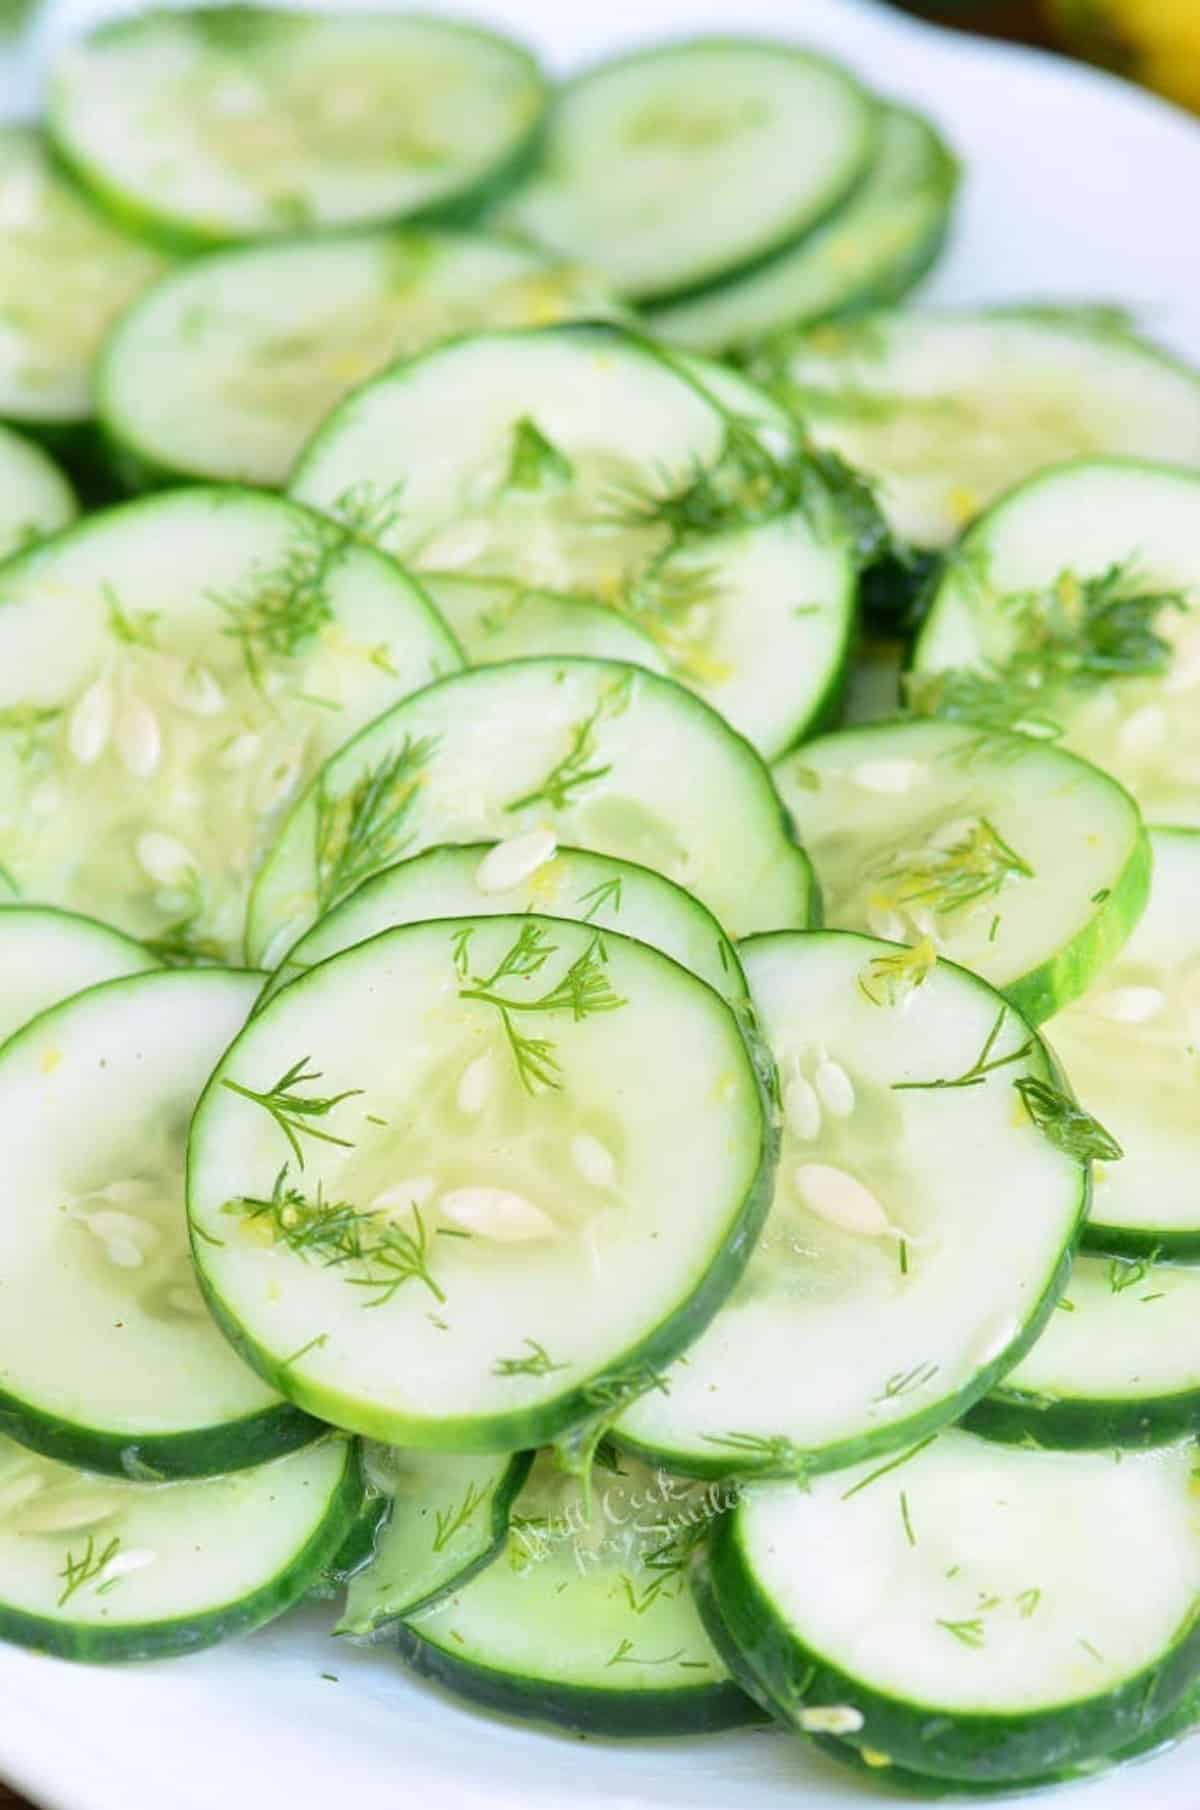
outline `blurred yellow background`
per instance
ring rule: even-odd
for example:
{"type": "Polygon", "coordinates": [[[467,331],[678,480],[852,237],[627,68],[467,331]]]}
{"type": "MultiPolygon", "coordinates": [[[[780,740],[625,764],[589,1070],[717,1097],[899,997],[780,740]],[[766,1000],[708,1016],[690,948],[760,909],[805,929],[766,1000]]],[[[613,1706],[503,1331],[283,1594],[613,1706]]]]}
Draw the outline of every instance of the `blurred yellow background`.
{"type": "Polygon", "coordinates": [[[1046,45],[1069,51],[1106,66],[1200,112],[1200,0],[896,0],[914,13],[965,29],[1046,45]]]}

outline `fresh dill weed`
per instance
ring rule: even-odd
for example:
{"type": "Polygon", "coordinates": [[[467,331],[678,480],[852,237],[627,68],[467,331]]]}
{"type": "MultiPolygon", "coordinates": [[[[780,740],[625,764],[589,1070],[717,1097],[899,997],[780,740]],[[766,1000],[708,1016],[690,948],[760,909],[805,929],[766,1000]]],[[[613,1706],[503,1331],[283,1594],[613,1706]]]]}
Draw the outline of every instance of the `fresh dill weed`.
{"type": "Polygon", "coordinates": [[[82,1552],[77,1555],[69,1551],[57,1576],[63,1580],[63,1587],[57,1599],[56,1607],[61,1608],[81,1589],[94,1584],[100,1594],[106,1587],[101,1578],[118,1554],[121,1543],[119,1536],[112,1536],[102,1547],[98,1544],[95,1535],[89,1534],[82,1552]]]}
{"type": "Polygon", "coordinates": [[[936,965],[937,955],[932,941],[926,936],[911,946],[871,959],[860,973],[857,982],[859,992],[872,1004],[893,1007],[901,1006],[926,980],[936,965]]]}
{"type": "Polygon", "coordinates": [[[1099,1160],[1109,1162],[1121,1159],[1124,1153],[1121,1145],[1099,1122],[1068,1095],[1051,1084],[1034,1077],[1018,1077],[1013,1084],[1033,1124],[1057,1149],[1079,1161],[1099,1160]]]}
{"type": "Polygon", "coordinates": [[[406,738],[400,748],[363,773],[346,792],[332,795],[324,770],[317,785],[314,835],[315,845],[316,891],[320,909],[323,913],[371,875],[400,856],[412,841],[405,831],[417,801],[427,766],[438,746],[436,737],[406,738]]]}
{"type": "Polygon", "coordinates": [[[596,733],[602,724],[619,716],[629,707],[635,675],[631,669],[605,688],[593,709],[568,731],[568,749],[535,789],[508,803],[505,807],[506,812],[515,813],[535,804],[545,803],[555,810],[565,810],[573,803],[577,792],[607,776],[611,769],[611,763],[597,761],[596,733]]]}
{"type": "Polygon", "coordinates": [[[978,1054],[969,1067],[956,1077],[919,1081],[893,1082],[891,1086],[893,1091],[909,1091],[955,1089],[983,1085],[992,1073],[1029,1057],[1035,1046],[1035,1038],[1031,1035],[1016,1048],[1002,1055],[995,1055],[994,1051],[1008,1016],[1008,1007],[1002,1007],[992,1025],[978,1054]]]}
{"type": "Polygon", "coordinates": [[[544,1347],[536,1340],[527,1338],[522,1341],[526,1348],[526,1354],[518,1357],[503,1357],[496,1360],[491,1367],[491,1374],[500,1377],[529,1376],[542,1377],[570,1368],[569,1364],[554,1361],[544,1347]]]}
{"type": "Polygon", "coordinates": [[[468,941],[457,931],[451,945],[455,969],[460,981],[459,998],[495,1006],[522,1086],[529,1095],[562,1088],[563,1076],[555,1045],[550,1039],[531,1036],[521,1029],[515,1014],[567,1014],[578,1023],[594,1014],[619,1009],[627,1003],[612,986],[604,967],[607,959],[602,937],[596,931],[582,953],[570,964],[558,982],[534,998],[522,997],[508,989],[512,983],[533,978],[558,951],[540,925],[527,922],[491,972],[483,975],[469,972],[468,941]]]}
{"type": "Polygon", "coordinates": [[[308,1068],[309,1057],[304,1057],[290,1067],[269,1089],[258,1091],[236,1081],[223,1077],[221,1085],[229,1091],[262,1107],[273,1119],[285,1136],[300,1168],[304,1169],[304,1154],[300,1139],[305,1137],[344,1148],[353,1148],[353,1141],[312,1123],[313,1119],[324,1119],[346,1100],[361,1095],[362,1089],[354,1088],[326,1096],[301,1093],[301,1089],[322,1078],[320,1072],[308,1068]]]}
{"type": "Polygon", "coordinates": [[[491,1487],[480,1487],[474,1480],[470,1480],[461,1501],[444,1509],[434,1509],[435,1528],[432,1544],[432,1551],[439,1554],[456,1535],[469,1525],[482,1505],[490,1499],[492,1492],[491,1487]]]}
{"type": "Polygon", "coordinates": [[[938,917],[946,918],[999,895],[1011,880],[1033,878],[1033,869],[984,816],[948,828],[918,852],[893,858],[878,877],[870,902],[876,910],[907,910],[925,908],[938,917]]]}

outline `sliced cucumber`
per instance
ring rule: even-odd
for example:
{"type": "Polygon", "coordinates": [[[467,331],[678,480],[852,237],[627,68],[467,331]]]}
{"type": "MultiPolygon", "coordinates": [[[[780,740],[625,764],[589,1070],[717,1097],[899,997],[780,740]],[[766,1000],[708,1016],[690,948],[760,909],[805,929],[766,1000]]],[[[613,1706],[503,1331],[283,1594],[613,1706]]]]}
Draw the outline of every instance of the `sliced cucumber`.
{"type": "Polygon", "coordinates": [[[515,581],[434,573],[422,575],[422,585],[455,635],[470,664],[482,665],[544,654],[621,659],[662,672],[669,662],[653,638],[633,619],[589,598],[536,589],[515,581]]]}
{"type": "Polygon", "coordinates": [[[401,1448],[368,1444],[363,1457],[368,1481],[382,1494],[387,1514],[376,1534],[372,1557],[349,1581],[345,1608],[336,1630],[338,1634],[367,1635],[427,1608],[467,1582],[504,1552],[512,1505],[529,1472],[532,1455],[467,1456],[444,1453],[429,1454],[401,1448]]]}
{"type": "Polygon", "coordinates": [[[353,1443],[335,1438],[233,1475],[163,1485],[96,1477],[0,1441],[0,1639],[70,1659],[106,1662],[161,1658],[195,1651],[274,1620],[307,1592],[343,1539],[362,1502],[362,1484],[353,1443]]]}
{"type": "Polygon", "coordinates": [[[0,1044],[35,1016],[71,995],[97,984],[154,969],[159,965],[143,946],[98,921],[49,908],[0,905],[0,1044]]]}
{"type": "Polygon", "coordinates": [[[246,1357],[290,1399],[327,1419],[388,1443],[465,1452],[520,1450],[543,1442],[648,1385],[707,1321],[739,1276],[766,1209],[775,1144],[763,1088],[734,1011],[697,978],[648,945],[568,921],[518,916],[437,921],[390,930],[317,966],[277,995],[229,1048],[194,1117],[189,1162],[189,1202],[195,1259],[209,1303],[246,1357]]]}
{"type": "Polygon", "coordinates": [[[1200,1057],[1196,1044],[1200,1006],[1200,833],[1152,831],[1153,878],[1149,905],[1125,948],[1076,1003],[1046,1024],[1047,1035],[1089,1104],[1111,1129],[1126,1155],[1120,1164],[1100,1166],[1084,1242],[1103,1252],[1144,1257],[1156,1255],[1185,1260],[1200,1260],[1200,1129],[1195,1106],[1200,1057]]]}
{"type": "Polygon", "coordinates": [[[391,562],[297,505],[247,490],[194,488],[101,512],[0,568],[0,867],[11,895],[90,911],[145,940],[152,951],[172,960],[229,956],[239,947],[250,876],[286,805],[334,747],[406,692],[461,664],[456,645],[421,593],[391,562]]]}
{"type": "Polygon", "coordinates": [[[878,147],[865,177],[836,213],[816,231],[742,275],[736,275],[692,299],[650,310],[651,328],[667,340],[703,351],[725,352],[746,346],[766,334],[855,308],[893,302],[914,286],[937,258],[948,227],[959,176],[958,162],[928,120],[909,109],[889,104],[881,111],[878,147]]]}
{"type": "Polygon", "coordinates": [[[1095,1760],[1150,1735],[1191,1690],[1200,1671],[1200,1626],[1195,1613],[1200,1564],[1191,1442],[1136,1454],[1037,1452],[1005,1447],[952,1430],[884,1474],[857,1469],[813,1480],[808,1490],[786,1483],[754,1485],[714,1531],[702,1597],[773,1702],[801,1727],[836,1728],[848,1742],[901,1768],[966,1784],[1019,1782],[1095,1760]],[[1137,1568],[1123,1561],[1136,1540],[1137,1568]]]}
{"type": "Polygon", "coordinates": [[[987,1391],[1034,1341],[1059,1297],[1088,1195],[1086,1167],[1039,1133],[1013,1089],[1030,1078],[1055,1086],[1055,1070],[1026,1024],[986,985],[952,965],[913,965],[895,945],[837,932],[756,936],[741,947],[760,1023],[777,1061],[783,1090],[783,1145],[771,1215],[742,1280],[727,1304],[668,1374],[664,1391],[650,1391],[625,1410],[614,1431],[620,1442],[675,1469],[700,1476],[806,1474],[894,1451],[947,1425],[987,1391]],[[975,1085],[939,1089],[929,1078],[968,1072],[984,1044],[1000,1063],[975,1085]]]}
{"type": "Polygon", "coordinates": [[[402,229],[315,236],[237,249],[193,261],[153,287],[123,318],[108,341],[97,371],[97,409],[127,477],[144,485],[180,475],[282,486],[305,440],[348,391],[390,363],[448,336],[480,328],[540,326],[566,318],[611,316],[617,307],[599,278],[526,247],[466,232],[402,229]]]}
{"type": "Polygon", "coordinates": [[[834,701],[848,652],[856,585],[854,536],[819,469],[790,451],[768,451],[758,423],[728,412],[728,389],[742,397],[750,386],[736,378],[722,397],[650,346],[617,328],[575,325],[524,335],[487,334],[463,339],[394,369],[350,398],[319,431],[295,471],[293,493],[340,519],[382,510],[379,543],[423,571],[462,571],[597,597],[633,619],[664,650],[674,674],[714,705],[769,758],[818,723],[834,701]]]}
{"type": "Polygon", "coordinates": [[[246,944],[252,963],[270,968],[322,914],[377,870],[435,843],[500,836],[510,846],[514,885],[549,856],[554,840],[649,865],[698,896],[731,934],[808,924],[816,904],[809,863],[794,841],[766,769],[751,749],[699,700],[667,679],[616,662],[524,660],[471,671],[429,687],[379,719],[330,760],[292,811],[257,876],[247,918],[246,944]]]}
{"type": "MultiPolygon", "coordinates": [[[[41,447],[10,430],[0,427],[0,561],[67,525],[77,513],[76,497],[65,475],[41,447]]],[[[0,271],[0,291],[4,281],[0,271]]],[[[4,255],[0,250],[0,266],[4,255]]]]}
{"type": "Polygon", "coordinates": [[[812,742],[774,768],[778,786],[815,863],[831,925],[928,945],[990,980],[1035,1024],[1079,995],[1121,948],[1144,907],[1150,884],[1150,849],[1134,802],[1116,782],[1075,756],[1025,737],[948,722],[894,721],[869,724],[812,742]]]}
{"type": "Polygon", "coordinates": [[[148,233],[188,249],[315,227],[380,221],[478,206],[508,184],[532,152],[545,104],[545,84],[531,55],[504,37],[428,15],[290,10],[231,5],[153,11],[105,23],[65,51],[51,75],[48,122],[58,151],[109,209],[148,233]]]}
{"type": "Polygon", "coordinates": [[[89,389],[92,362],[113,319],[165,267],[162,258],[93,211],[51,163],[39,134],[29,127],[9,124],[0,129],[0,323],[0,417],[31,430],[60,435],[84,422],[92,413],[89,389]]]}
{"type": "MultiPolygon", "coordinates": [[[[819,444],[833,448],[877,483],[879,500],[896,533],[919,546],[943,547],[1007,488],[1055,461],[1112,453],[1200,466],[1200,377],[1112,320],[1093,312],[1029,308],[982,312],[884,312],[813,328],[766,348],[751,370],[795,410],[819,444]]],[[[1099,515],[1096,527],[1117,526],[1099,515]]]]}
{"type": "Polygon", "coordinates": [[[563,87],[552,117],[544,162],[499,209],[498,220],[559,253],[595,263],[621,292],[642,302],[660,301],[704,287],[787,246],[827,216],[865,174],[876,144],[877,109],[845,69],[789,44],[750,38],[712,37],[655,46],[597,64],[563,87]]]}
{"type": "Polygon", "coordinates": [[[1036,1344],[990,1395],[973,1409],[966,1422],[972,1430],[991,1438],[1056,1447],[1123,1447],[1161,1444],[1200,1430],[1200,1272],[1139,1259],[1077,1257],[1068,1287],[1036,1344]]]}
{"type": "Polygon", "coordinates": [[[487,891],[495,866],[494,843],[437,846],[379,873],[323,915],[285,955],[261,994],[263,1003],[290,980],[337,953],[397,925],[443,918],[537,912],[619,931],[659,949],[697,975],[745,1016],[748,998],[745,978],[735,950],[713,916],[697,899],[649,868],[581,850],[560,847],[501,891],[487,891]]]}
{"type": "Polygon", "coordinates": [[[1043,472],[1006,498],[972,528],[945,567],[914,654],[909,696],[918,711],[1029,726],[1029,732],[1056,738],[1120,779],[1138,800],[1149,822],[1200,826],[1200,732],[1195,705],[1200,678],[1200,543],[1200,473],[1119,460],[1091,460],[1043,472]]]}
{"type": "Polygon", "coordinates": [[[469,1699],[505,1713],[610,1735],[672,1735],[733,1726],[761,1719],[755,1705],[733,1683],[702,1626],[686,1586],[688,1557],[723,1499],[720,1489],[698,1487],[624,1459],[617,1473],[596,1474],[590,1506],[581,1483],[556,1470],[549,1456],[541,1456],[515,1505],[505,1554],[448,1599],[412,1618],[401,1634],[401,1652],[415,1669],[469,1699]]]}
{"type": "Polygon", "coordinates": [[[6,1044],[0,1057],[0,1116],[7,1153],[0,1247],[6,1306],[0,1330],[0,1425],[21,1442],[64,1462],[131,1477],[208,1475],[257,1463],[315,1438],[318,1427],[266,1388],[222,1339],[195,1285],[183,1199],[183,1172],[189,1117],[207,1075],[246,1017],[257,993],[259,976],[216,970],[146,973],[89,989],[38,1017],[6,1044]]]}

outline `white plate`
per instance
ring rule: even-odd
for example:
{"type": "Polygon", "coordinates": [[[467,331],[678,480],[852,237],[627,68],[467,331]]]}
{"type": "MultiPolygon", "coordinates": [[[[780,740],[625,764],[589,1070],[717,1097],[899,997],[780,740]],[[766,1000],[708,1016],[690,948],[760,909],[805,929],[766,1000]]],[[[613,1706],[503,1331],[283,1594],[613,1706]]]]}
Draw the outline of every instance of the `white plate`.
{"type": "MultiPolygon", "coordinates": [[[[799,1797],[807,1810],[881,1801],[780,1733],[756,1731],[675,1742],[611,1743],[535,1732],[467,1711],[410,1679],[383,1649],[356,1652],[328,1639],[329,1611],[304,1611],[259,1635],[190,1659],[120,1669],[90,1670],[0,1647],[0,1772],[54,1810],[213,1810],[222,1803],[264,1810],[322,1810],[375,1799],[432,1810],[791,1810],[799,1797]]],[[[1130,305],[1150,332],[1200,361],[1200,288],[1194,220],[1200,185],[1200,129],[1178,112],[1111,79],[1038,54],[989,46],[911,23],[864,0],[494,0],[489,17],[535,40],[557,67],[665,32],[756,28],[802,38],[842,55],[873,83],[932,112],[965,159],[968,180],[954,245],[926,293],[944,301],[1100,298],[1130,305]]],[[[1189,1745],[1158,1761],[1088,1786],[1088,1810],[1136,1810],[1152,1791],[1155,1810],[1193,1810],[1200,1799],[1200,1749],[1189,1745]]],[[[43,51],[84,16],[111,9],[86,0],[67,0],[51,9],[42,33],[43,51]]],[[[13,98],[23,77],[12,71],[0,91],[13,98]]]]}

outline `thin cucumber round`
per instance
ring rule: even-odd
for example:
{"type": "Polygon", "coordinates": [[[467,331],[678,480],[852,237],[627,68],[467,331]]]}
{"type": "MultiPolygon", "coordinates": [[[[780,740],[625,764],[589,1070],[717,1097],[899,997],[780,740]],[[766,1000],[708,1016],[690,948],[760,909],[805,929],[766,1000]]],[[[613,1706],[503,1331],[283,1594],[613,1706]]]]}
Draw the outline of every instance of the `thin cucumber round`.
{"type": "Polygon", "coordinates": [[[187,250],[313,228],[387,221],[475,209],[506,187],[531,155],[545,109],[545,83],[530,53],[498,35],[430,15],[209,6],[154,11],[106,22],[67,49],[51,72],[48,125],[58,152],[107,209],[147,235],[187,250]]]}
{"type": "Polygon", "coordinates": [[[239,950],[250,877],[285,808],[333,749],[401,696],[462,663],[456,644],[421,592],[388,560],[300,506],[245,489],[196,487],[102,511],[0,567],[0,867],[9,896],[89,911],[145,941],[163,960],[222,959],[239,950]]]}
{"type": "Polygon", "coordinates": [[[919,547],[945,547],[1003,492],[1049,464],[1103,453],[1200,466],[1200,376],[1101,313],[1033,308],[975,312],[880,312],[818,326],[765,348],[750,370],[793,408],[818,444],[833,448],[875,482],[880,503],[897,535],[919,547]]]}
{"type": "Polygon", "coordinates": [[[756,1705],[733,1683],[706,1633],[687,1590],[688,1557],[723,1499],[723,1491],[687,1483],[624,1458],[615,1472],[596,1470],[589,1498],[579,1481],[556,1470],[550,1456],[541,1456],[514,1506],[504,1554],[463,1587],[401,1629],[401,1653],[417,1671],[469,1700],[506,1714],[614,1736],[663,1736],[736,1726],[762,1719],[756,1705]]]}
{"type": "Polygon", "coordinates": [[[22,1443],[65,1462],[130,1478],[203,1476],[252,1465],[312,1440],[321,1429],[272,1392],[232,1351],[213,1322],[195,1285],[184,1204],[184,1161],[190,1115],[209,1071],[246,1018],[259,988],[258,975],[207,969],[139,974],[91,988],[44,1013],[11,1038],[0,1053],[0,1116],[7,1153],[0,1247],[7,1302],[0,1333],[0,1427],[22,1443]]]}
{"type": "Polygon", "coordinates": [[[0,129],[0,305],[5,330],[0,357],[0,418],[52,439],[65,437],[91,417],[90,377],[93,360],[112,321],[165,267],[161,257],[94,211],[55,167],[37,130],[11,123],[0,129]]]}
{"type": "Polygon", "coordinates": [[[1024,1108],[1022,1087],[1057,1087],[1056,1071],[1028,1025],[985,983],[945,962],[930,967],[894,945],[836,931],[756,937],[740,946],[760,1026],[777,1062],[782,1087],[783,1141],[771,1213],[740,1284],[712,1323],[667,1375],[665,1390],[648,1392],[623,1412],[614,1436],[647,1458],[695,1476],[810,1474],[896,1451],[943,1428],[983,1396],[1034,1342],[1061,1292],[1088,1198],[1087,1164],[1042,1133],[1024,1108]],[[980,1070],[978,1084],[938,1084],[980,1070]]]}
{"type": "Polygon", "coordinates": [[[544,590],[501,578],[473,578],[450,573],[422,573],[421,584],[456,637],[470,665],[485,665],[548,654],[625,660],[660,672],[668,669],[668,658],[651,635],[632,618],[589,598],[544,590]]]}
{"type": "Polygon", "coordinates": [[[642,302],[661,301],[705,287],[790,245],[832,212],[866,173],[877,142],[877,108],[844,68],[785,43],[748,38],[712,37],[655,46],[596,64],[562,88],[550,124],[544,161],[498,210],[501,223],[562,254],[589,261],[605,272],[622,294],[642,302]]]}
{"type": "Polygon", "coordinates": [[[0,427],[0,561],[66,526],[77,515],[78,507],[74,492],[64,473],[39,445],[6,428],[0,427]]]}
{"type": "Polygon", "coordinates": [[[554,840],[648,865],[696,895],[735,937],[758,929],[806,926],[818,908],[808,860],[793,839],[769,774],[753,750],[696,697],[667,679],[615,661],[537,659],[472,670],[431,686],[382,716],[329,761],[289,814],[257,876],[247,916],[246,945],[252,965],[272,968],[317,919],[378,870],[436,843],[492,837],[517,846],[503,864],[539,866],[554,840]]]}
{"type": "Polygon", "coordinates": [[[919,712],[1021,726],[1073,749],[1123,781],[1151,823],[1200,827],[1200,737],[1195,706],[1200,677],[1200,555],[1196,527],[1200,514],[1200,473],[1124,460],[1087,460],[1041,473],[1002,500],[969,531],[945,565],[914,652],[907,692],[919,712]]]}
{"type": "Polygon", "coordinates": [[[531,327],[576,317],[600,318],[618,311],[601,279],[526,247],[475,233],[412,228],[317,235],[239,248],[191,261],[154,286],[125,314],[106,343],[96,374],[97,410],[126,481],[145,486],[184,477],[282,486],[305,441],[347,392],[398,358],[410,356],[438,340],[484,327],[531,327]]]}
{"type": "Polygon", "coordinates": [[[101,1478],[0,1441],[0,1639],[76,1661],[135,1661],[187,1654],[266,1624],[303,1598],[341,1543],[360,1508],[363,1493],[357,1454],[351,1441],[331,1439],[234,1475],[163,1484],[101,1478]]]}
{"type": "Polygon", "coordinates": [[[354,511],[378,518],[372,538],[421,572],[454,571],[591,596],[628,616],[657,642],[672,670],[770,758],[812,730],[834,703],[849,651],[857,581],[854,535],[824,474],[791,445],[768,445],[760,423],[728,408],[728,388],[742,396],[751,386],[738,377],[719,395],[705,377],[616,326],[573,325],[524,335],[493,333],[464,338],[390,370],[337,408],[302,455],[292,482],[292,493],[341,520],[354,511]]]}
{"type": "Polygon", "coordinates": [[[1048,1021],[1045,1032],[1083,1096],[1114,1134],[1125,1154],[1121,1163],[1100,1165],[1084,1243],[1109,1254],[1194,1261],[1200,1259],[1200,1133],[1195,1107],[1200,1055],[1197,1050],[1197,1013],[1200,1002],[1200,831],[1152,831],[1153,873],[1149,905],[1125,948],[1075,1004],[1048,1021]]]}
{"type": "Polygon", "coordinates": [[[710,912],[693,896],[647,867],[578,849],[558,848],[501,890],[491,890],[497,857],[494,843],[437,846],[377,874],[324,914],[286,954],[262,991],[262,1004],[288,982],[335,954],[397,925],[446,918],[538,912],[618,931],[660,949],[701,978],[745,1016],[749,1004],[746,982],[735,948],[710,912]]]}
{"type": "Polygon", "coordinates": [[[849,310],[894,302],[912,288],[935,262],[948,229],[959,178],[958,162],[929,121],[907,108],[885,104],[880,115],[878,147],[868,172],[843,205],[816,231],[742,275],[736,275],[693,298],[649,310],[651,329],[666,340],[705,352],[722,353],[753,346],[760,337],[849,310]]]}
{"type": "Polygon", "coordinates": [[[349,1580],[344,1609],[335,1632],[345,1635],[368,1635],[428,1608],[462,1586],[501,1555],[507,1542],[511,1507],[527,1478],[532,1460],[530,1453],[473,1456],[445,1453],[429,1453],[368,1443],[364,1449],[364,1468],[370,1486],[381,1495],[385,1515],[375,1534],[372,1556],[349,1580]]]}
{"type": "Polygon", "coordinates": [[[1061,1300],[1035,1345],[966,1419],[971,1430],[990,1438],[1053,1447],[1135,1447],[1162,1444],[1200,1430],[1200,1274],[1194,1269],[1136,1259],[1079,1255],[1061,1300]]]}
{"type": "Polygon", "coordinates": [[[386,1443],[462,1452],[518,1451],[547,1441],[648,1386],[708,1321],[739,1276],[766,1211],[775,1141],[763,1085],[734,1011],[697,978],[649,946],[589,925],[527,915],[438,921],[392,929],[321,964],[280,992],[231,1044],[196,1109],[189,1154],[189,1209],[197,1268],[209,1303],[241,1353],[291,1400],[330,1421],[386,1443]]]}
{"type": "Polygon", "coordinates": [[[1150,848],[1135,803],[1113,779],[1071,754],[1023,736],[942,721],[894,721],[869,724],[818,739],[773,768],[778,786],[817,869],[829,924],[923,945],[983,975],[1035,1024],[1079,995],[1120,950],[1145,906],[1150,884],[1150,848]]]}
{"type": "Polygon", "coordinates": [[[50,908],[0,904],[0,1045],[27,1022],[60,1001],[88,987],[157,968],[159,964],[142,945],[96,920],[50,908]]]}
{"type": "Polygon", "coordinates": [[[874,1477],[866,1467],[815,1479],[806,1491],[792,1483],[755,1484],[713,1531],[700,1595],[772,1702],[797,1726],[828,1732],[903,1769],[967,1785],[1018,1783],[1099,1759],[1149,1736],[1192,1691],[1200,1668],[1200,1627],[1194,1609],[1200,1574],[1200,1535],[1194,1509],[1194,1448],[1189,1441],[1146,1453],[1045,1452],[1016,1449],[952,1431],[913,1451],[903,1465],[874,1477]],[[1136,1540],[1137,1567],[1125,1566],[1130,1540],[1136,1540]]]}

